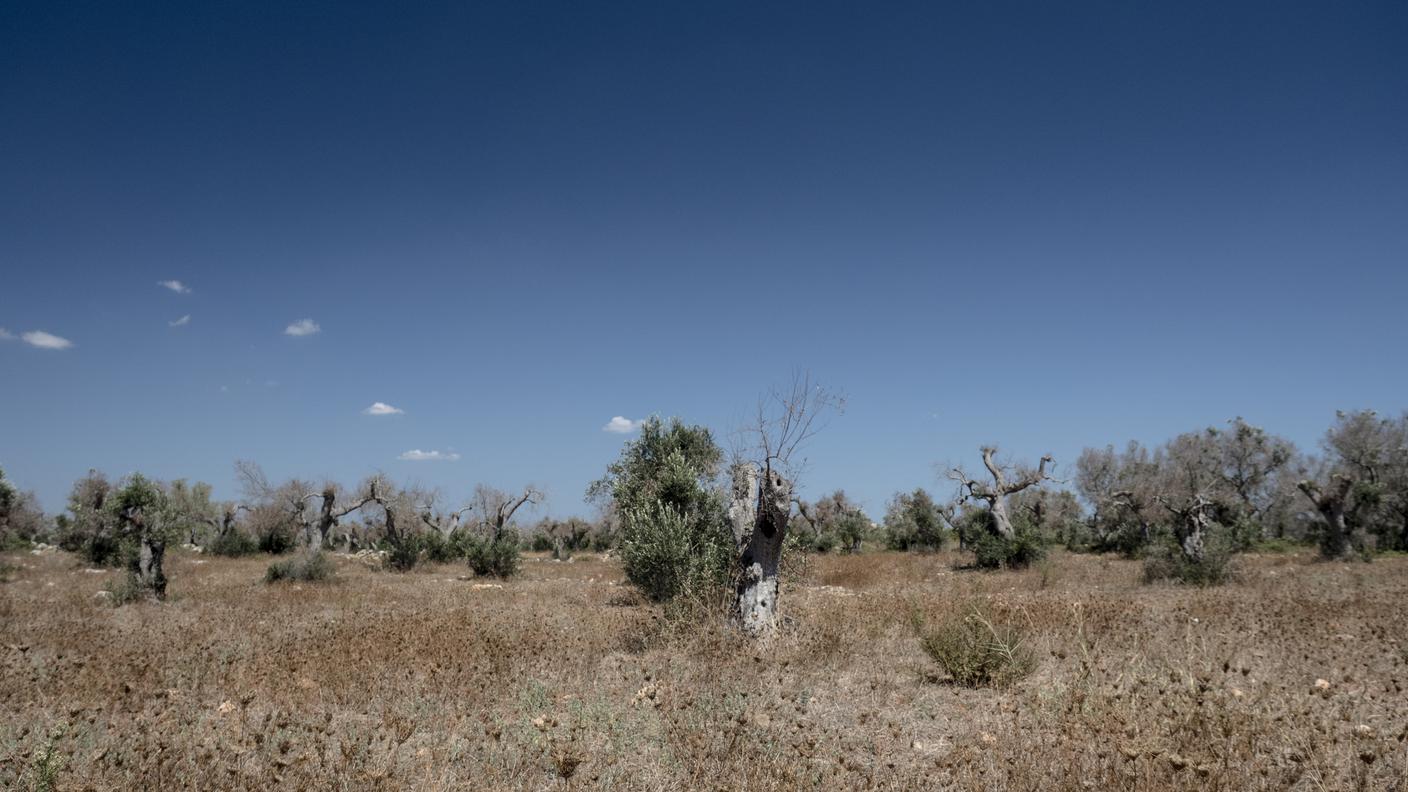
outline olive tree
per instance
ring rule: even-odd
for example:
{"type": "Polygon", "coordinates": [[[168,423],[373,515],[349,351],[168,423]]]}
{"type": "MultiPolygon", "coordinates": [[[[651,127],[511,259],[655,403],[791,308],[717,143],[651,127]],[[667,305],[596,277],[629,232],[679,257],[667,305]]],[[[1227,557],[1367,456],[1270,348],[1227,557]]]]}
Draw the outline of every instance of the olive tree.
{"type": "Polygon", "coordinates": [[[535,505],[543,502],[544,494],[532,485],[527,486],[517,495],[482,484],[477,486],[470,506],[478,529],[467,539],[466,554],[469,565],[476,574],[507,578],[517,573],[519,566],[519,535],[511,526],[514,515],[525,505],[535,505]]]}
{"type": "Polygon", "coordinates": [[[884,519],[887,546],[894,550],[939,550],[943,543],[945,527],[953,516],[946,508],[937,504],[929,493],[922,488],[917,488],[911,493],[896,493],[889,502],[884,519]]]}
{"type": "Polygon", "coordinates": [[[870,520],[859,506],[849,499],[844,490],[838,489],[812,503],[796,498],[797,514],[810,530],[809,544],[812,549],[823,552],[836,548],[845,553],[858,553],[871,528],[870,520]]]}
{"type": "Polygon", "coordinates": [[[208,485],[199,484],[188,489],[183,481],[166,484],[150,479],[140,473],[134,473],[121,480],[105,499],[103,507],[115,524],[128,566],[131,594],[156,601],[165,599],[167,583],[163,563],[167,543],[182,536],[191,522],[201,516],[192,512],[207,501],[190,495],[193,490],[209,493],[208,485]]]}
{"type": "Polygon", "coordinates": [[[1299,482],[1298,487],[1314,507],[1320,519],[1320,543],[1322,554],[1329,558],[1345,558],[1357,552],[1366,557],[1378,542],[1389,546],[1408,545],[1408,490],[1408,416],[1396,420],[1382,418],[1372,410],[1337,412],[1336,421],[1321,440],[1325,455],[1318,473],[1299,482]]]}
{"type": "Polygon", "coordinates": [[[1123,452],[1116,452],[1112,445],[1101,449],[1086,448],[1077,458],[1074,482],[1077,491],[1091,507],[1092,549],[1100,551],[1114,550],[1132,556],[1147,545],[1152,537],[1155,515],[1159,508],[1155,498],[1159,491],[1159,466],[1148,449],[1135,441],[1131,441],[1123,452]]]}
{"type": "Polygon", "coordinates": [[[603,509],[615,514],[617,543],[627,579],[652,600],[663,602],[681,598],[697,601],[711,601],[721,593],[730,575],[733,551],[720,476],[723,454],[708,427],[685,425],[678,417],[666,421],[654,416],[643,421],[637,437],[626,442],[617,460],[608,466],[606,474],[587,489],[587,500],[603,503],[603,509]]]}
{"type": "Polygon", "coordinates": [[[368,480],[352,495],[343,497],[337,485],[331,482],[327,483],[318,491],[304,494],[304,502],[318,499],[319,503],[315,518],[309,519],[305,515],[307,510],[299,510],[298,516],[303,528],[304,541],[310,553],[318,553],[326,543],[330,533],[342,519],[373,502],[372,480],[368,480]]]}
{"type": "Polygon", "coordinates": [[[117,523],[107,505],[107,501],[113,490],[112,484],[103,473],[90,469],[85,476],[75,481],[67,500],[67,513],[57,519],[57,542],[62,549],[80,554],[88,563],[101,566],[119,565],[121,561],[117,523]]]}

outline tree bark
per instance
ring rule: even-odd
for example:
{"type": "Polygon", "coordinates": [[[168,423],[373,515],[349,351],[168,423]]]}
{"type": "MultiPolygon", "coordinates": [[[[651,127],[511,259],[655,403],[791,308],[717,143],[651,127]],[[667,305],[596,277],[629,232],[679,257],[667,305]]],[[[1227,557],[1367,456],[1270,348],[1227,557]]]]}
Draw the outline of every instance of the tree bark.
{"type": "Polygon", "coordinates": [[[1158,500],[1178,519],[1175,535],[1181,551],[1188,560],[1196,564],[1201,564],[1205,557],[1205,536],[1211,522],[1207,512],[1214,504],[1201,494],[1197,494],[1186,508],[1174,507],[1169,501],[1159,496],[1158,500]]]}
{"type": "Polygon", "coordinates": [[[994,459],[997,449],[988,445],[980,449],[983,463],[994,481],[990,487],[968,477],[959,468],[952,469],[949,477],[959,482],[961,488],[967,488],[967,497],[987,501],[993,521],[993,531],[1005,540],[1015,539],[1016,534],[1006,503],[1007,497],[1051,478],[1046,471],[1046,466],[1053,461],[1050,455],[1043,456],[1036,471],[1016,481],[1009,482],[1004,472],[994,459]]]}
{"type": "Polygon", "coordinates": [[[331,530],[339,524],[340,519],[361,508],[376,499],[371,495],[366,493],[354,503],[339,508],[336,506],[337,496],[335,489],[328,487],[318,494],[321,499],[321,506],[316,524],[309,526],[307,541],[309,553],[319,553],[327,542],[331,530]]]}
{"type": "Polygon", "coordinates": [[[742,629],[751,636],[762,637],[774,633],[778,625],[779,569],[790,513],[790,484],[775,470],[765,470],[759,487],[757,469],[750,464],[735,470],[734,499],[729,511],[740,553],[740,572],[736,593],[737,615],[742,629]]]}
{"type": "Polygon", "coordinates": [[[1324,535],[1321,544],[1322,554],[1333,559],[1349,557],[1355,548],[1352,535],[1347,523],[1346,512],[1349,494],[1353,483],[1347,476],[1336,474],[1327,490],[1323,491],[1312,481],[1300,481],[1298,486],[1312,501],[1326,523],[1324,535]]]}
{"type": "Polygon", "coordinates": [[[139,586],[158,602],[165,599],[167,581],[163,569],[165,542],[159,538],[144,533],[141,539],[136,572],[139,586]]]}
{"type": "Polygon", "coordinates": [[[1006,500],[1003,496],[999,495],[989,500],[995,530],[1002,538],[1010,540],[1015,538],[1015,531],[1007,509],[1006,500]]]}

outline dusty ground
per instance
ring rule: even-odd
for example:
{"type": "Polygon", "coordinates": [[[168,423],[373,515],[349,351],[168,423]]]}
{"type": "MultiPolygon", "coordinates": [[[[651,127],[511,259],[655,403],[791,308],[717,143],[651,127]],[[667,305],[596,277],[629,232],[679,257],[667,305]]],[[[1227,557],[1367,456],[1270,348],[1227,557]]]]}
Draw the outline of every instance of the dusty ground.
{"type": "Polygon", "coordinates": [[[783,638],[760,650],[707,623],[668,621],[630,595],[614,562],[587,558],[564,564],[529,558],[523,576],[498,588],[477,586],[451,565],[407,574],[378,573],[342,559],[334,584],[267,586],[260,581],[268,559],[226,560],[179,554],[170,560],[171,602],[113,608],[94,596],[110,579],[61,554],[8,554],[9,581],[0,585],[0,787],[27,789],[46,746],[60,762],[57,789],[872,789],[1408,789],[1408,558],[1383,559],[1371,564],[1321,564],[1304,555],[1248,558],[1239,583],[1210,591],[1140,584],[1137,563],[1061,554],[1045,569],[1014,573],[955,571],[956,556],[874,555],[816,558],[782,602],[792,622],[783,638]],[[974,597],[1029,627],[1040,661],[1034,675],[1009,690],[968,690],[942,684],[912,635],[911,609],[937,616],[974,597]]]}

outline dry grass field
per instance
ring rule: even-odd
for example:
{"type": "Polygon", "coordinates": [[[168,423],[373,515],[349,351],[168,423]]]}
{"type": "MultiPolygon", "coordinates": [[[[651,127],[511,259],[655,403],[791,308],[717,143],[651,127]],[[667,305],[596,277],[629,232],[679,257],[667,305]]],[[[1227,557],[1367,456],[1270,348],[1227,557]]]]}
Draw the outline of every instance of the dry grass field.
{"type": "Polygon", "coordinates": [[[265,585],[266,558],[230,561],[177,553],[169,560],[170,602],[111,607],[98,594],[113,573],[87,572],[73,556],[7,554],[8,578],[0,591],[0,787],[39,788],[46,764],[58,790],[269,789],[409,790],[572,789],[669,790],[893,789],[1408,790],[1408,558],[1387,558],[1371,564],[1317,563],[1308,555],[1248,556],[1236,584],[1208,590],[1142,585],[1137,562],[1059,553],[1036,570],[990,573],[954,569],[959,556],[875,554],[813,558],[784,594],[789,627],[768,646],[753,646],[709,621],[667,619],[632,595],[614,562],[585,556],[566,564],[528,557],[521,577],[498,586],[469,581],[462,566],[444,566],[403,574],[373,571],[342,558],[334,583],[265,585]],[[1007,689],[968,689],[946,684],[914,638],[913,611],[936,617],[974,599],[1027,630],[1038,660],[1034,673],[1007,689]]]}

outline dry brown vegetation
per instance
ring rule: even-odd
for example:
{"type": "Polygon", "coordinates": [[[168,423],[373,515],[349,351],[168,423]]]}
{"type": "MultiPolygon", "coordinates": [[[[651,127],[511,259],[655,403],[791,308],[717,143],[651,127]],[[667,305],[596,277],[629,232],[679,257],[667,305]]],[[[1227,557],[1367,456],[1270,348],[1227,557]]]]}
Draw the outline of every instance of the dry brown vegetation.
{"type": "Polygon", "coordinates": [[[1403,789],[1408,772],[1408,617],[1408,558],[1388,558],[1370,564],[1316,563],[1307,555],[1247,557],[1235,585],[1209,589],[1143,585],[1138,562],[1058,553],[1043,569],[990,573],[955,570],[957,555],[872,554],[813,558],[784,595],[784,633],[761,648],[712,623],[669,620],[631,594],[613,561],[579,556],[572,564],[527,558],[522,576],[498,586],[465,579],[463,567],[447,566],[406,574],[377,572],[340,558],[334,583],[265,585],[266,558],[229,560],[176,553],[169,561],[170,602],[113,608],[97,594],[116,573],[90,574],[70,555],[9,554],[10,578],[0,587],[0,786],[28,789],[47,749],[60,789],[917,789],[1403,789]],[[945,684],[921,650],[911,625],[915,610],[934,619],[972,600],[1029,629],[1038,660],[1035,672],[1007,689],[968,689],[945,684]]]}

